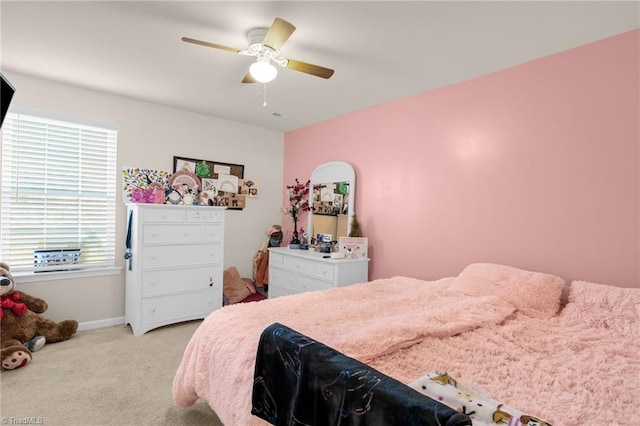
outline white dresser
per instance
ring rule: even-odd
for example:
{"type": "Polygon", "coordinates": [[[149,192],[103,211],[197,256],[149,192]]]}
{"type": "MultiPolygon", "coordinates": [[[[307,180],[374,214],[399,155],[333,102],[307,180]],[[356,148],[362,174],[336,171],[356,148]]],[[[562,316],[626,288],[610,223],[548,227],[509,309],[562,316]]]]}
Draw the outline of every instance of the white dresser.
{"type": "Polygon", "coordinates": [[[324,258],[329,254],[306,250],[290,249],[286,247],[269,248],[269,287],[268,294],[270,298],[310,291],[323,290],[368,281],[368,259],[364,258],[358,259],[338,259],[324,258]]]}
{"type": "Polygon", "coordinates": [[[138,336],[154,328],[182,321],[204,318],[212,311],[222,307],[223,281],[224,226],[225,208],[145,204],[128,204],[128,216],[130,223],[130,248],[131,256],[126,265],[126,293],[125,322],[131,325],[134,335],[138,336]]]}

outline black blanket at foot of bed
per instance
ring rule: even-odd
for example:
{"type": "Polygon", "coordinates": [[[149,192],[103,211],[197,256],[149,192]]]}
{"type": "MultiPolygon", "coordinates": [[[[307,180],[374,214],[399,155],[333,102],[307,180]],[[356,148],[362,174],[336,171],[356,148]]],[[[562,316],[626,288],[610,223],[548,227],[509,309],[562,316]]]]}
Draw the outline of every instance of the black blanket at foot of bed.
{"type": "Polygon", "coordinates": [[[360,426],[371,425],[393,425],[460,426],[472,424],[468,416],[457,412],[451,408],[420,393],[400,382],[374,369],[327,346],[278,323],[274,323],[265,329],[260,337],[255,368],[252,402],[252,413],[274,425],[315,425],[319,426],[348,425],[360,426]]]}

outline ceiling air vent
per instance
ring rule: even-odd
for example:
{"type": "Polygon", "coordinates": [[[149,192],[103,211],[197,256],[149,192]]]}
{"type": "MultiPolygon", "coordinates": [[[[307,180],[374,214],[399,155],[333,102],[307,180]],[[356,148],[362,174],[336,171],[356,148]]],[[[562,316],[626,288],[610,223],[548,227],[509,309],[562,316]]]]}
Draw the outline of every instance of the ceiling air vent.
{"type": "Polygon", "coordinates": [[[293,118],[293,116],[286,114],[278,112],[271,112],[271,114],[270,115],[277,118],[288,120],[293,118]]]}

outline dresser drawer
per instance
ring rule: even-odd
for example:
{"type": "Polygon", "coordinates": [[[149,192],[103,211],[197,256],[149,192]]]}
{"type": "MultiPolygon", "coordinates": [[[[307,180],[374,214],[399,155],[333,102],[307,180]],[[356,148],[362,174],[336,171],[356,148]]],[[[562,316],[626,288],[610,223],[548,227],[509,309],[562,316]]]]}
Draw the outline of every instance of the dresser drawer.
{"type": "Polygon", "coordinates": [[[221,301],[217,300],[219,297],[216,291],[204,291],[184,293],[165,296],[161,296],[142,299],[141,306],[141,323],[148,324],[170,320],[178,320],[182,318],[194,317],[199,315],[203,316],[212,311],[221,305],[221,301]]]}
{"type": "Polygon", "coordinates": [[[143,224],[142,241],[144,244],[153,243],[161,243],[167,241],[168,237],[168,233],[171,226],[166,225],[154,224],[143,224]]]}
{"type": "Polygon", "coordinates": [[[146,223],[161,222],[161,223],[176,222],[185,222],[185,211],[181,209],[159,208],[149,208],[144,211],[143,221],[146,223]]]}
{"type": "Polygon", "coordinates": [[[210,241],[217,241],[222,239],[222,230],[221,225],[213,224],[209,225],[201,224],[176,224],[172,225],[150,224],[143,225],[143,244],[149,244],[172,243],[184,243],[210,241]]]}
{"type": "Polygon", "coordinates": [[[270,285],[268,297],[270,299],[289,295],[294,294],[298,294],[294,292],[293,292],[289,289],[285,287],[281,287],[276,285],[270,285]]]}
{"type": "Polygon", "coordinates": [[[145,271],[142,274],[142,297],[172,293],[184,291],[203,290],[209,289],[212,282],[214,286],[222,286],[222,282],[216,282],[218,276],[221,276],[221,266],[206,266],[202,267],[176,268],[145,271]]]}
{"type": "Polygon", "coordinates": [[[334,277],[335,266],[333,264],[319,263],[315,263],[314,268],[314,276],[324,280],[332,281],[333,283],[334,277]]]}
{"type": "Polygon", "coordinates": [[[220,223],[222,220],[223,212],[216,210],[209,210],[205,207],[203,208],[194,209],[186,211],[186,221],[189,223],[200,223],[204,222],[209,223],[220,223]]]}
{"type": "Polygon", "coordinates": [[[332,283],[297,274],[293,272],[282,269],[274,268],[270,268],[269,285],[269,297],[276,297],[275,294],[293,294],[311,291],[316,291],[328,289],[333,287],[332,283]]]}
{"type": "Polygon", "coordinates": [[[272,297],[272,290],[275,286],[279,286],[284,283],[285,275],[285,271],[280,268],[277,268],[270,265],[268,274],[269,274],[268,278],[269,288],[269,297],[272,297]]]}
{"type": "Polygon", "coordinates": [[[220,225],[213,224],[209,225],[203,224],[200,225],[196,224],[187,224],[183,225],[173,225],[168,233],[168,238],[167,242],[172,243],[194,243],[208,241],[217,241],[221,240],[222,234],[222,229],[220,225]]]}
{"type": "Polygon", "coordinates": [[[303,292],[310,291],[319,291],[329,289],[335,287],[332,283],[315,279],[313,279],[306,282],[304,282],[302,286],[302,290],[303,292]]]}
{"type": "Polygon", "coordinates": [[[166,242],[171,243],[185,243],[202,241],[202,237],[201,228],[199,225],[190,225],[183,224],[179,225],[176,225],[169,227],[166,237],[166,242]]]}
{"type": "Polygon", "coordinates": [[[316,263],[312,260],[304,259],[291,256],[285,256],[283,260],[283,268],[289,270],[302,274],[313,275],[316,263]]]}
{"type": "Polygon", "coordinates": [[[222,249],[220,244],[208,243],[210,244],[182,244],[163,246],[146,246],[142,256],[142,270],[160,268],[182,267],[192,265],[219,264],[222,258],[222,249]]]}
{"type": "Polygon", "coordinates": [[[270,250],[269,255],[269,266],[278,267],[282,267],[283,265],[283,258],[282,254],[276,253],[270,250]]]}
{"type": "Polygon", "coordinates": [[[222,225],[218,224],[212,224],[210,225],[200,225],[200,233],[198,241],[221,241],[223,236],[223,230],[222,225]]]}

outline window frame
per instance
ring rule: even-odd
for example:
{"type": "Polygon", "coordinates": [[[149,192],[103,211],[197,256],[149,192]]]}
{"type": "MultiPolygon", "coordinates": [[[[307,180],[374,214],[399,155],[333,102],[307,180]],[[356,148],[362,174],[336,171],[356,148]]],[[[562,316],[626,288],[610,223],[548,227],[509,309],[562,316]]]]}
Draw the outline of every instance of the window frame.
{"type": "MultiPolygon", "coordinates": [[[[50,121],[59,122],[62,126],[82,128],[86,127],[115,132],[113,150],[113,164],[106,170],[106,174],[113,173],[113,187],[108,190],[113,190],[113,210],[110,218],[106,217],[112,223],[108,223],[108,232],[113,234],[113,248],[109,247],[105,263],[100,264],[83,266],[81,269],[38,272],[27,267],[11,272],[17,283],[45,281],[53,281],[65,279],[91,277],[121,274],[122,267],[117,265],[117,242],[118,238],[117,231],[117,179],[116,175],[117,165],[118,131],[118,126],[109,123],[53,114],[48,112],[20,107],[12,107],[7,116],[0,131],[2,146],[0,150],[0,161],[4,161],[3,155],[4,145],[4,131],[11,119],[15,119],[16,115],[27,115],[43,122],[50,121]]],[[[0,174],[0,201],[4,203],[3,178],[0,174]]],[[[79,195],[77,199],[83,198],[79,195]]]]}

